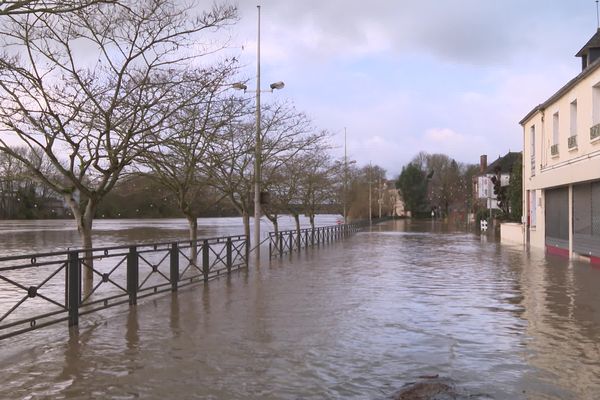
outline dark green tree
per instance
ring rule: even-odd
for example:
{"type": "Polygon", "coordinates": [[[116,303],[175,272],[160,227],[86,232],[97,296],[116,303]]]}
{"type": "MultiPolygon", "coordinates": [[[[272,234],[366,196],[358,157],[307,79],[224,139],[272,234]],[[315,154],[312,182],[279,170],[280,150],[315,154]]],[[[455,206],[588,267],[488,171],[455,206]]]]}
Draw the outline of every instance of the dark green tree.
{"type": "Polygon", "coordinates": [[[520,222],[522,215],[522,164],[519,160],[513,165],[510,177],[510,181],[508,189],[508,194],[510,209],[510,219],[514,221],[520,222]]]}
{"type": "Polygon", "coordinates": [[[424,210],[426,204],[427,184],[426,174],[416,163],[409,163],[408,165],[403,167],[400,175],[396,183],[396,187],[400,192],[403,198],[405,204],[405,208],[410,211],[413,215],[424,210]]]}

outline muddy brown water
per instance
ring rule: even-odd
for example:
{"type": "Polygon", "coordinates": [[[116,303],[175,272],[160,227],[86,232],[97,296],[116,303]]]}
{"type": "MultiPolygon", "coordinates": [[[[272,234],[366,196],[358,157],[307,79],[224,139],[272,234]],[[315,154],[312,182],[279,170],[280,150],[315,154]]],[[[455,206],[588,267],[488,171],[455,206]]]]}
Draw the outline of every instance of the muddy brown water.
{"type": "Polygon", "coordinates": [[[386,399],[421,376],[438,376],[451,382],[454,390],[469,399],[600,399],[600,271],[587,264],[549,256],[537,251],[526,252],[520,247],[504,246],[487,237],[451,230],[440,224],[395,221],[376,226],[343,241],[271,262],[209,283],[143,301],[136,309],[118,308],[82,317],[79,330],[70,332],[61,324],[0,342],[1,399],[69,398],[310,399],[340,398],[386,399]]]}

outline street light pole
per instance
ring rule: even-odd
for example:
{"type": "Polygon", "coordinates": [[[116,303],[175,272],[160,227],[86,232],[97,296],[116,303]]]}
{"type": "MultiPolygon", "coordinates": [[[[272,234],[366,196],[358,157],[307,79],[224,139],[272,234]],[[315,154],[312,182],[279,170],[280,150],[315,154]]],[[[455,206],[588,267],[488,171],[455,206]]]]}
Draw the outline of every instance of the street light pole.
{"type": "MultiPolygon", "coordinates": [[[[257,84],[255,92],[256,96],[256,109],[255,113],[256,133],[254,154],[255,158],[254,171],[254,248],[257,262],[260,260],[260,232],[261,204],[261,180],[262,158],[261,118],[261,91],[260,54],[260,38],[261,6],[257,5],[258,15],[257,52],[257,84]]],[[[272,93],[274,90],[283,89],[285,85],[281,80],[270,84],[270,89],[264,91],[272,93]]],[[[232,83],[232,88],[246,92],[253,92],[247,90],[246,84],[242,82],[232,83]]]]}
{"type": "Polygon", "coordinates": [[[382,194],[383,190],[381,183],[381,178],[378,178],[378,218],[381,219],[382,210],[383,192],[382,194]]]}
{"type": "Polygon", "coordinates": [[[371,192],[372,192],[371,188],[372,182],[371,183],[372,177],[372,166],[370,161],[369,166],[368,182],[369,184],[369,201],[368,199],[369,205],[368,209],[369,223],[371,226],[372,222],[372,203],[371,205],[372,199],[371,192]]]}
{"type": "Polygon", "coordinates": [[[343,195],[343,216],[344,224],[347,224],[347,188],[348,166],[347,160],[346,137],[346,128],[344,128],[344,172],[343,195]]]}
{"type": "Polygon", "coordinates": [[[261,197],[261,128],[261,113],[260,96],[261,92],[260,67],[260,14],[261,6],[257,5],[258,15],[257,53],[257,75],[256,98],[256,131],[255,154],[255,182],[254,205],[255,209],[254,222],[254,244],[256,253],[255,253],[257,264],[260,259],[260,239],[261,197]]]}

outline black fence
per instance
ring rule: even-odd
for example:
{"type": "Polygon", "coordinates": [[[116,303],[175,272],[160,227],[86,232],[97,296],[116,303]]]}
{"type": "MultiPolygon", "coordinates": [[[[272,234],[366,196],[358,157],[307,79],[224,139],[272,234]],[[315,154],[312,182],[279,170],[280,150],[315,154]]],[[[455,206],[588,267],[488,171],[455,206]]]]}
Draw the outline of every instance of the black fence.
{"type": "Polygon", "coordinates": [[[364,224],[339,224],[337,225],[296,230],[290,230],[274,232],[269,232],[269,253],[270,259],[304,249],[311,247],[327,244],[336,240],[342,239],[359,230],[364,227],[364,224]]]}
{"type": "Polygon", "coordinates": [[[144,244],[129,246],[98,248],[90,251],[78,250],[7,257],[0,258],[0,340],[9,337],[53,324],[66,321],[69,326],[77,325],[80,316],[122,304],[135,305],[138,299],[168,291],[175,291],[180,287],[208,280],[223,274],[248,266],[248,241],[246,236],[231,236],[190,241],[144,244]],[[91,275],[93,280],[83,279],[83,275],[91,275]]]}

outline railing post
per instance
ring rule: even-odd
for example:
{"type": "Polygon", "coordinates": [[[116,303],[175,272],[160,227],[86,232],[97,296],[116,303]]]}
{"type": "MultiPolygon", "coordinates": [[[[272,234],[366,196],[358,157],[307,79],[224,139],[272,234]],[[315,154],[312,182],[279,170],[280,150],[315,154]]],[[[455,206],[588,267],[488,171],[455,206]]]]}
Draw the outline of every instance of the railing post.
{"type": "Polygon", "coordinates": [[[67,303],[69,319],[68,320],[68,326],[77,326],[79,314],[78,311],[80,300],[81,287],[80,270],[78,252],[73,251],[68,253],[67,280],[67,303]]]}
{"type": "Polygon", "coordinates": [[[293,242],[293,235],[291,231],[290,230],[289,237],[289,242],[290,254],[292,253],[294,249],[293,242]]]}
{"type": "Polygon", "coordinates": [[[227,273],[229,274],[231,273],[233,256],[232,258],[232,242],[231,237],[227,237],[226,248],[226,261],[227,273]]]}
{"type": "Polygon", "coordinates": [[[315,230],[313,227],[311,230],[311,246],[314,247],[315,243],[315,230]]]}
{"type": "Polygon", "coordinates": [[[273,252],[272,254],[273,237],[270,233],[269,235],[269,260],[273,259],[272,258],[273,252]]]}
{"type": "Polygon", "coordinates": [[[179,275],[179,252],[177,243],[172,243],[170,251],[170,276],[172,291],[177,291],[178,287],[179,275]]]}
{"type": "Polygon", "coordinates": [[[249,266],[249,262],[250,244],[250,238],[248,234],[245,239],[245,264],[247,268],[249,266]]]}
{"type": "Polygon", "coordinates": [[[139,265],[138,254],[136,246],[129,247],[129,252],[127,256],[127,290],[129,294],[129,305],[137,305],[137,294],[139,282],[139,265]]]}
{"type": "Polygon", "coordinates": [[[279,246],[279,254],[281,258],[283,255],[283,234],[280,232],[278,232],[278,236],[279,246]]]}
{"type": "Polygon", "coordinates": [[[202,255],[202,270],[204,277],[204,281],[206,282],[208,281],[209,269],[209,247],[208,240],[204,240],[203,242],[202,255]]]}

